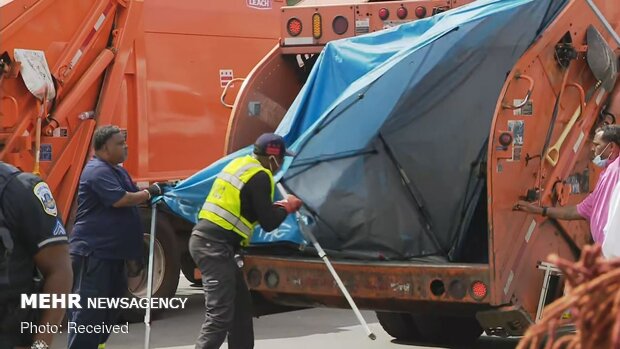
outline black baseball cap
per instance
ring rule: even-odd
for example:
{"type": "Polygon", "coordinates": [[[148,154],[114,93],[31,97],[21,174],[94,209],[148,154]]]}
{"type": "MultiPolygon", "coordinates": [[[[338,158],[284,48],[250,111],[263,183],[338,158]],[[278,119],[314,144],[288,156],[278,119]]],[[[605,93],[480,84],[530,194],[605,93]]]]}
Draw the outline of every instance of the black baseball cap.
{"type": "Polygon", "coordinates": [[[268,156],[272,155],[278,157],[291,156],[295,156],[295,153],[287,149],[283,138],[277,134],[271,133],[265,133],[258,137],[254,145],[254,154],[264,156],[268,156]]]}

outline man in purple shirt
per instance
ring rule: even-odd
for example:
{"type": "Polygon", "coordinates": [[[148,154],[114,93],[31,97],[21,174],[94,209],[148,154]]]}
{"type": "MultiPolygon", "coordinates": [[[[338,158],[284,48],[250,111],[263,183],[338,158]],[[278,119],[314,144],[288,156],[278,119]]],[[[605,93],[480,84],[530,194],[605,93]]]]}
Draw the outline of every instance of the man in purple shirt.
{"type": "Polygon", "coordinates": [[[603,230],[607,222],[611,194],[620,177],[620,125],[607,125],[597,131],[592,142],[592,148],[594,155],[593,163],[597,166],[604,168],[593,192],[588,195],[582,202],[575,206],[555,207],[541,207],[525,201],[520,201],[515,205],[514,209],[562,220],[585,220],[589,222],[592,236],[595,243],[601,244],[605,238],[603,230]]]}

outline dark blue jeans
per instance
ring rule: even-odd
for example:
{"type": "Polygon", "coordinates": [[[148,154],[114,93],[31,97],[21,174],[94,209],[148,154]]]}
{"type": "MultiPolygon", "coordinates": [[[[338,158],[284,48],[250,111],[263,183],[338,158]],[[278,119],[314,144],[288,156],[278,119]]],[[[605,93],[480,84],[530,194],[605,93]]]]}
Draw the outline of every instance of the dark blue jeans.
{"type": "MultiPolygon", "coordinates": [[[[97,297],[107,297],[114,298],[123,297],[127,290],[127,278],[124,260],[99,259],[92,256],[87,257],[75,255],[71,255],[74,278],[72,292],[80,295],[82,309],[71,309],[69,315],[69,321],[79,325],[99,325],[103,323],[111,325],[116,323],[119,313],[119,309],[88,309],[88,298],[97,297]]],[[[68,332],[68,349],[97,349],[98,345],[107,341],[110,333],[80,333],[68,332]]]]}

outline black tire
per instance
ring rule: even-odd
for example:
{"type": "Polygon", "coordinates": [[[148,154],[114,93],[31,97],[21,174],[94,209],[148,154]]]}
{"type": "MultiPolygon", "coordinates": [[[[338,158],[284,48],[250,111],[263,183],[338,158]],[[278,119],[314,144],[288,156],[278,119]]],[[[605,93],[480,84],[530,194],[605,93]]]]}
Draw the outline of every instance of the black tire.
{"type": "Polygon", "coordinates": [[[452,345],[462,346],[460,345],[468,346],[476,342],[482,333],[484,331],[474,316],[468,317],[436,316],[420,315],[413,315],[413,322],[424,343],[454,346],[452,345]]]}
{"type": "Polygon", "coordinates": [[[201,285],[201,279],[196,279],[194,276],[194,270],[196,267],[195,263],[191,257],[188,251],[182,255],[181,260],[181,270],[185,278],[193,285],[201,285]]]}
{"type": "Polygon", "coordinates": [[[421,345],[427,344],[432,345],[465,346],[473,344],[479,338],[482,333],[482,329],[475,317],[449,317],[445,316],[441,317],[424,315],[414,315],[407,313],[383,312],[375,312],[380,324],[387,333],[398,340],[410,342],[414,342],[421,345]]]}
{"type": "MultiPolygon", "coordinates": [[[[157,220],[156,227],[155,253],[154,258],[153,291],[153,297],[162,298],[174,297],[178,286],[180,274],[180,260],[177,245],[177,240],[173,229],[165,217],[160,216],[157,220]],[[159,258],[163,253],[163,261],[159,258]]],[[[150,228],[150,223],[145,225],[146,232],[144,234],[144,267],[138,276],[129,279],[129,288],[127,293],[127,297],[146,297],[146,292],[149,250],[150,228]]],[[[121,316],[121,320],[132,322],[139,322],[143,321],[145,314],[145,310],[141,309],[127,309],[122,312],[121,316]]],[[[162,312],[164,309],[153,309],[150,316],[155,316],[162,312]]]]}
{"type": "Polygon", "coordinates": [[[415,341],[420,340],[420,337],[413,319],[412,315],[408,313],[384,312],[376,312],[377,317],[381,325],[386,332],[393,337],[399,340],[408,341],[415,341]]]}

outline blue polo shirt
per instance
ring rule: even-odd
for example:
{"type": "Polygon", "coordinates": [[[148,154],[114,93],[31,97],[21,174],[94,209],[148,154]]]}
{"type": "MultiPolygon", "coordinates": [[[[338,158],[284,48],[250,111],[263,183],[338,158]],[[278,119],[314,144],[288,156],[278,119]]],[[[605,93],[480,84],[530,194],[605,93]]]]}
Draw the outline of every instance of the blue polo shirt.
{"type": "Polygon", "coordinates": [[[76,219],[69,241],[71,254],[86,256],[92,255],[98,258],[113,259],[137,259],[142,257],[142,244],[143,236],[140,217],[137,206],[117,208],[111,206],[123,197],[126,192],[137,192],[138,190],[127,171],[119,166],[114,166],[95,157],[85,166],[80,178],[78,193],[78,205],[76,219]]]}

